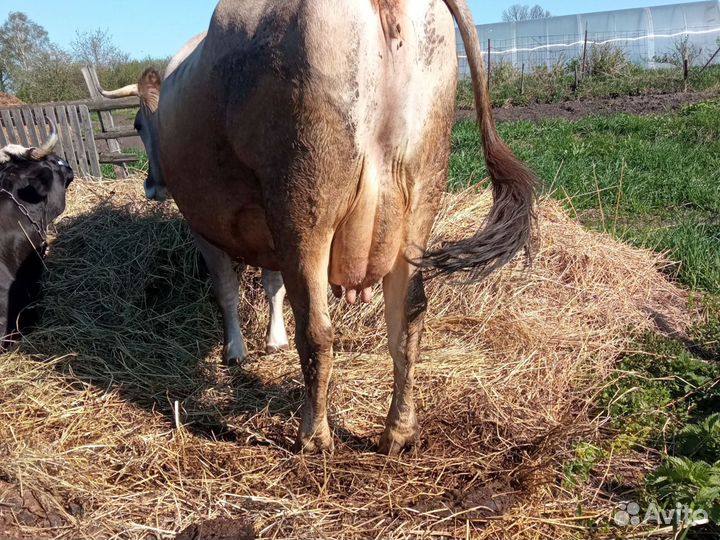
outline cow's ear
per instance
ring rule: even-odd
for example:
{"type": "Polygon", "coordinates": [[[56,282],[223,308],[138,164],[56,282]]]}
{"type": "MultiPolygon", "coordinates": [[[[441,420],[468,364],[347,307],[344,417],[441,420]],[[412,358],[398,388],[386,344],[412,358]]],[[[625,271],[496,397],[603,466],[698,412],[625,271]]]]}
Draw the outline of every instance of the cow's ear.
{"type": "Polygon", "coordinates": [[[17,191],[18,195],[21,200],[30,204],[36,204],[41,202],[46,199],[51,189],[54,176],[51,170],[41,166],[37,171],[25,177],[26,181],[26,185],[17,191]]]}
{"type": "Polygon", "coordinates": [[[138,84],[138,92],[140,97],[145,103],[151,112],[154,113],[157,109],[159,105],[161,82],[161,76],[155,69],[149,68],[143,74],[138,84]]]}

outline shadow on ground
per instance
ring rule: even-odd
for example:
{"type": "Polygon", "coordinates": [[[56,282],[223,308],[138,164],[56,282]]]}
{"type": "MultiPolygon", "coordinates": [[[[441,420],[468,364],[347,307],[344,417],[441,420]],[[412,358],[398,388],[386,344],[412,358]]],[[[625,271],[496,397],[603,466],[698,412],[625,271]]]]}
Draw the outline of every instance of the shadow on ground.
{"type": "MultiPolygon", "coordinates": [[[[175,401],[183,410],[183,424],[194,434],[219,440],[236,440],[225,419],[238,413],[254,414],[264,410],[288,418],[294,416],[301,403],[302,393],[298,385],[281,378],[269,385],[246,369],[238,368],[228,371],[221,363],[222,323],[211,296],[209,281],[184,221],[161,208],[139,215],[132,210],[102,205],[86,214],[62,221],[58,226],[56,239],[46,261],[47,270],[41,303],[41,322],[22,346],[23,352],[40,355],[45,358],[64,358],[57,366],[69,379],[89,383],[104,391],[118,391],[123,398],[149,411],[161,412],[173,424],[175,401]]],[[[251,350],[260,351],[264,334],[265,301],[255,283],[246,284],[244,305],[259,306],[258,310],[243,309],[243,324],[251,350]]],[[[250,361],[273,361],[257,354],[250,361]]],[[[283,436],[275,444],[288,446],[283,436]]]]}

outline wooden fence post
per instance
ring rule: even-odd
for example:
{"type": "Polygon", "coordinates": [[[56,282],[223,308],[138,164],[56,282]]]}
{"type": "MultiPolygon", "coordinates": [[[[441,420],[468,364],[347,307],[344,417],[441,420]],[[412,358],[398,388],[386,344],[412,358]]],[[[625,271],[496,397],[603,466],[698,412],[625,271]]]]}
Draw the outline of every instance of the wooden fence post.
{"type": "Polygon", "coordinates": [[[520,91],[520,95],[524,95],[525,87],[525,65],[523,62],[521,69],[521,76],[520,91]]]}
{"type": "MultiPolygon", "coordinates": [[[[86,83],[90,95],[93,100],[101,101],[105,99],[99,91],[100,86],[98,77],[94,66],[89,65],[82,68],[82,73],[86,83]]],[[[112,113],[107,111],[98,111],[102,132],[112,132],[115,128],[112,113]]],[[[122,154],[122,149],[117,139],[107,139],[108,150],[112,154],[122,154]]],[[[117,178],[128,178],[128,170],[126,162],[114,166],[115,171],[117,178]]]]}

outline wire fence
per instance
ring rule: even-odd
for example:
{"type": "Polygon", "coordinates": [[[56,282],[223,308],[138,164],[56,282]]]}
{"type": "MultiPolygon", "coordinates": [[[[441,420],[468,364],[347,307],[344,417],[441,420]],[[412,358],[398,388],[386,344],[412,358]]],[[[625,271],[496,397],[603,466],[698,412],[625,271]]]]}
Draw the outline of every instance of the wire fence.
{"type": "MultiPolygon", "coordinates": [[[[493,64],[508,64],[520,69],[523,65],[528,72],[540,67],[550,67],[569,64],[574,61],[581,61],[583,57],[591,54],[596,47],[612,48],[622,52],[629,62],[643,67],[652,68],[669,67],[662,57],[682,54],[683,41],[686,52],[692,56],[690,65],[720,64],[720,27],[694,27],[649,34],[642,31],[613,31],[593,32],[588,29],[587,36],[578,33],[568,34],[525,36],[517,36],[511,39],[484,39],[481,31],[481,40],[485,53],[493,64]]],[[[458,49],[459,69],[462,77],[469,77],[469,66],[462,41],[458,39],[458,49]]]]}

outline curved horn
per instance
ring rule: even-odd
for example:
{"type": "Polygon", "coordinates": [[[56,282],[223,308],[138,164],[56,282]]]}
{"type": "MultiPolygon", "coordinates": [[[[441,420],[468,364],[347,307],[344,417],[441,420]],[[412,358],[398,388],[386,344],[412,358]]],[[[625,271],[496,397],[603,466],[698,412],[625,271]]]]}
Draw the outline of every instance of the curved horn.
{"type": "Polygon", "coordinates": [[[49,155],[57,144],[59,140],[56,123],[51,119],[45,116],[45,119],[51,128],[51,132],[45,142],[38,148],[31,149],[31,158],[35,160],[43,159],[49,155]]]}
{"type": "Polygon", "coordinates": [[[101,89],[100,91],[103,96],[107,98],[114,99],[130,97],[139,96],[138,84],[133,84],[111,91],[106,91],[101,89]]]}

